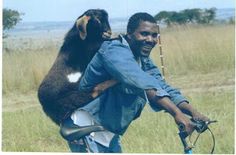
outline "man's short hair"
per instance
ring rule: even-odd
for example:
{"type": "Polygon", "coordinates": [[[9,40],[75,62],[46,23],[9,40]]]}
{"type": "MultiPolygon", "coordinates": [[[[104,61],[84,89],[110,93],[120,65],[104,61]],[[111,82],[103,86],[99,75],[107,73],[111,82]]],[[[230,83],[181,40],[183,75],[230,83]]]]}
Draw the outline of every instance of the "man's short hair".
{"type": "Polygon", "coordinates": [[[134,32],[138,27],[140,23],[140,22],[147,21],[153,23],[157,23],[153,16],[147,13],[141,12],[139,13],[137,13],[131,16],[129,19],[127,27],[127,33],[130,34],[134,32]]]}

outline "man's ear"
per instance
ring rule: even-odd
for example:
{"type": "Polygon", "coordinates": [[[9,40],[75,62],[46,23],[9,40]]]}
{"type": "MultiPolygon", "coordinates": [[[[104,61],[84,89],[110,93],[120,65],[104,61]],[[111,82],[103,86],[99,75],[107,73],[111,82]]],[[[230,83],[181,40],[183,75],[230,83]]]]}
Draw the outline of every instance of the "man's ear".
{"type": "Polygon", "coordinates": [[[77,19],[76,24],[77,29],[78,27],[80,37],[82,40],[86,40],[85,39],[87,35],[86,27],[88,22],[90,18],[90,17],[85,15],[81,17],[82,18],[77,19]]]}

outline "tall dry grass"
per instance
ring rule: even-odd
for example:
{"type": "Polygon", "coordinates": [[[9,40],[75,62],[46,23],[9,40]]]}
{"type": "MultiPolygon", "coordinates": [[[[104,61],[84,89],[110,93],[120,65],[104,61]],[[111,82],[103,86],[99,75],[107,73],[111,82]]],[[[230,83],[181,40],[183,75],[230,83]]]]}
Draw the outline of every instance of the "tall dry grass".
{"type": "Polygon", "coordinates": [[[18,93],[19,91],[25,93],[33,90],[33,91],[37,90],[38,87],[43,78],[47,73],[50,67],[54,61],[56,57],[59,47],[55,47],[51,48],[47,48],[47,50],[43,49],[42,50],[38,49],[31,49],[22,51],[16,49],[12,51],[3,53],[3,81],[2,85],[3,89],[3,93],[13,92],[17,91],[18,93]]]}
{"type": "MultiPolygon", "coordinates": [[[[162,35],[162,44],[165,57],[165,68],[167,76],[189,74],[196,73],[200,74],[216,72],[220,72],[226,70],[234,71],[234,25],[228,25],[226,26],[210,26],[205,27],[201,26],[193,27],[179,27],[163,30],[162,35]]],[[[28,45],[22,38],[21,42],[14,40],[14,45],[12,48],[9,46],[11,39],[8,43],[7,50],[9,52],[3,52],[3,93],[15,91],[25,92],[33,90],[36,90],[39,84],[49,69],[55,59],[55,58],[60,47],[60,42],[54,42],[51,40],[42,42],[41,40],[28,40],[28,45]],[[27,46],[22,46],[23,43],[27,46]],[[18,48],[17,43],[20,48],[18,48]]],[[[152,57],[157,64],[160,64],[159,55],[159,48],[157,46],[152,53],[152,57]]]]}
{"type": "MultiPolygon", "coordinates": [[[[225,70],[230,70],[234,73],[234,65],[235,61],[234,57],[235,41],[235,30],[234,25],[229,25],[225,26],[184,26],[172,28],[165,29],[161,32],[162,46],[165,58],[165,65],[167,73],[170,77],[173,73],[179,75],[194,73],[202,73],[202,74],[215,72],[219,72],[225,70]]],[[[154,52],[152,52],[152,56],[157,63],[161,63],[160,62],[158,54],[160,48],[156,47],[154,52]]]]}

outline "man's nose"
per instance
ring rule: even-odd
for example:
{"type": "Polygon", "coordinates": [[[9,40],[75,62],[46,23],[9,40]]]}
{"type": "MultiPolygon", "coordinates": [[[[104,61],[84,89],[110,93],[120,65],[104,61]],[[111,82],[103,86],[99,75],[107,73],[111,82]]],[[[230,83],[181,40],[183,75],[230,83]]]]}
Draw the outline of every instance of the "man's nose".
{"type": "Polygon", "coordinates": [[[146,42],[155,42],[155,38],[150,35],[149,34],[146,38],[146,42]]]}

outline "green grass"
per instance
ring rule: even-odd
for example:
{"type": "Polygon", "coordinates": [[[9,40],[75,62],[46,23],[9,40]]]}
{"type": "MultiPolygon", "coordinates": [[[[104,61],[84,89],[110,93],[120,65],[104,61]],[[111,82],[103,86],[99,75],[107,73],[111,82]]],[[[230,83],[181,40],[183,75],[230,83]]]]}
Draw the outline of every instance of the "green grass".
{"type": "Polygon", "coordinates": [[[4,152],[6,151],[17,152],[63,152],[68,151],[67,145],[65,141],[59,134],[59,128],[55,125],[47,118],[39,107],[35,108],[30,108],[26,110],[21,110],[14,112],[3,112],[3,133],[2,131],[3,139],[3,143],[2,147],[4,152]]]}
{"type": "MultiPolygon", "coordinates": [[[[152,153],[182,153],[183,148],[177,133],[178,131],[173,119],[169,115],[162,112],[158,113],[153,112],[148,108],[146,108],[141,117],[131,125],[124,137],[122,142],[124,146],[124,151],[128,153],[143,153],[147,152],[152,153]]],[[[234,94],[230,92],[227,92],[223,94],[221,92],[217,93],[212,93],[196,94],[192,94],[190,98],[194,106],[207,115],[212,119],[218,120],[218,123],[214,124],[210,126],[215,136],[216,142],[215,153],[220,154],[230,154],[234,153],[234,94]]],[[[195,153],[210,153],[212,145],[211,137],[209,133],[204,133],[200,138],[194,150],[195,153]]]]}
{"type": "MultiPolygon", "coordinates": [[[[167,29],[163,29],[162,34],[163,51],[165,56],[166,76],[167,81],[174,86],[181,89],[183,93],[197,109],[213,119],[219,122],[210,126],[215,135],[216,139],[216,144],[215,153],[222,154],[234,154],[234,148],[234,91],[235,75],[234,66],[235,61],[234,52],[234,25],[226,25],[224,26],[210,26],[178,27],[167,29]]],[[[3,42],[3,76],[2,87],[3,91],[2,138],[2,151],[33,152],[69,152],[66,141],[61,138],[58,132],[58,127],[52,123],[50,119],[44,114],[37,99],[36,91],[40,83],[54,61],[60,46],[62,39],[40,38],[36,38],[31,39],[21,38],[9,38],[3,42]]],[[[177,134],[177,129],[172,117],[163,112],[153,113],[147,105],[144,110],[140,118],[133,122],[122,139],[123,151],[127,153],[182,153],[183,149],[179,138],[177,134]]],[[[199,141],[194,151],[197,153],[209,153],[212,143],[209,134],[204,134],[199,141]]],[[[152,57],[157,64],[160,65],[158,45],[152,53],[152,57]]]]}
{"type": "MultiPolygon", "coordinates": [[[[32,152],[68,152],[69,150],[65,141],[60,136],[58,132],[59,128],[51,122],[48,117],[45,116],[40,107],[36,107],[23,110],[19,110],[14,112],[3,112],[3,151],[32,152]]],[[[182,153],[183,148],[177,133],[177,128],[172,118],[167,114],[163,112],[155,113],[147,105],[140,118],[133,122],[127,132],[122,139],[123,151],[127,153],[182,153]]],[[[219,122],[210,126],[215,135],[216,143],[215,153],[222,154],[229,154],[234,153],[234,93],[228,91],[226,92],[188,93],[187,97],[190,99],[191,103],[201,111],[206,114],[212,119],[218,120],[219,122]]],[[[197,153],[209,153],[212,143],[209,133],[202,135],[198,142],[197,147],[193,150],[197,153]]]]}

